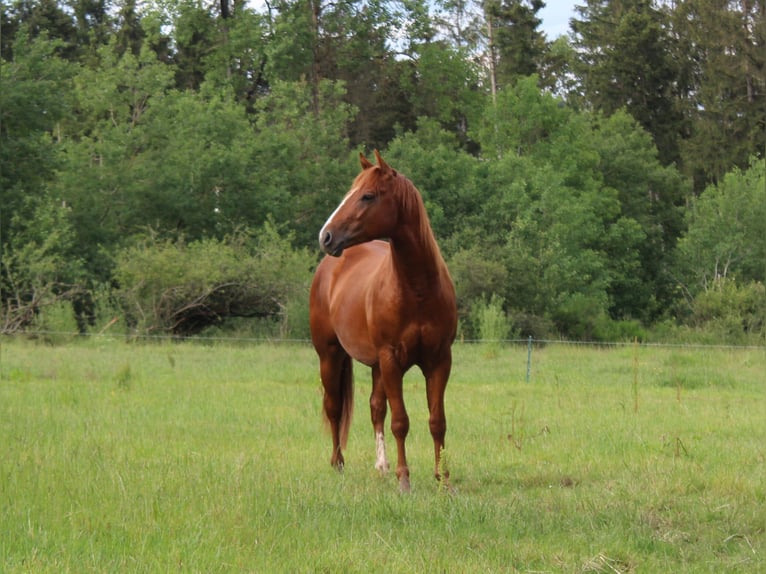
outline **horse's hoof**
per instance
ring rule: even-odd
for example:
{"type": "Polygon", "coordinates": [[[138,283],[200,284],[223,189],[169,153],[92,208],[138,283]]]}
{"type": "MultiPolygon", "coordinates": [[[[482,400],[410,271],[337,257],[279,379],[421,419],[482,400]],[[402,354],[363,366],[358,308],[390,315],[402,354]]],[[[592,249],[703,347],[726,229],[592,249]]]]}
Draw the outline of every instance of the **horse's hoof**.
{"type": "Polygon", "coordinates": [[[400,478],[399,484],[400,488],[400,493],[405,494],[409,494],[411,491],[410,481],[408,476],[402,476],[404,477],[400,478]]]}
{"type": "Polygon", "coordinates": [[[342,456],[333,457],[331,461],[331,466],[341,473],[343,472],[345,462],[342,456]]]}
{"type": "Polygon", "coordinates": [[[447,494],[455,494],[456,491],[448,480],[443,479],[438,481],[438,491],[443,492],[447,494]]]}

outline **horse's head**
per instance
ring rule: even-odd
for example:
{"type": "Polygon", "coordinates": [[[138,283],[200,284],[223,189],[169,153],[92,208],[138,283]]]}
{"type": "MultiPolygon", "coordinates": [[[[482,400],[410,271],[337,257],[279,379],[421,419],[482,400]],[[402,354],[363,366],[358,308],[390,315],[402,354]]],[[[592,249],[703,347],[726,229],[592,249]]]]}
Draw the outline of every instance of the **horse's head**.
{"type": "Polygon", "coordinates": [[[379,165],[372,164],[360,153],[362,172],[357,176],[348,192],[340,204],[330,216],[320,231],[319,236],[320,247],[325,253],[335,256],[340,256],[345,248],[376,239],[388,238],[397,225],[399,217],[399,204],[395,192],[398,173],[385,163],[376,149],[375,156],[379,165]]]}

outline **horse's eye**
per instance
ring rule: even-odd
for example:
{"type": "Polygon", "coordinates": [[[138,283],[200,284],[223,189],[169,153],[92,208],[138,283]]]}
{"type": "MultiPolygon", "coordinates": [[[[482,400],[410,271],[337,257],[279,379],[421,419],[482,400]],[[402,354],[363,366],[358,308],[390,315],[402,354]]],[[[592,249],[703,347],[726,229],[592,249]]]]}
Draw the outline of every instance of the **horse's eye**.
{"type": "Polygon", "coordinates": [[[375,194],[371,192],[367,192],[362,195],[361,200],[361,201],[366,202],[370,202],[374,200],[376,196],[375,195],[375,194]]]}

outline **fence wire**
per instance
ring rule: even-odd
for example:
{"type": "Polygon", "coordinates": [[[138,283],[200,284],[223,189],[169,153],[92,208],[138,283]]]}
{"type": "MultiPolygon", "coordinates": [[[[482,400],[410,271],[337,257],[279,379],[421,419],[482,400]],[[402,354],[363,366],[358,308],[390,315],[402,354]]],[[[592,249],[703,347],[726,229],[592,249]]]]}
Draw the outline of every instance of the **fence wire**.
{"type": "MultiPolygon", "coordinates": [[[[263,344],[311,344],[311,338],[301,338],[258,336],[251,337],[237,336],[190,336],[184,337],[166,334],[102,333],[81,333],[72,331],[38,330],[12,334],[0,333],[0,341],[21,340],[34,340],[40,338],[82,340],[88,339],[123,340],[130,342],[143,341],[162,341],[194,343],[221,342],[263,344]]],[[[561,339],[538,339],[530,337],[527,338],[493,339],[469,339],[459,338],[455,340],[454,345],[481,345],[526,346],[540,347],[548,345],[558,345],[609,348],[629,347],[652,348],[717,349],[766,350],[766,343],[762,345],[741,345],[721,343],[716,344],[661,342],[623,341],[581,341],[561,339]]]]}

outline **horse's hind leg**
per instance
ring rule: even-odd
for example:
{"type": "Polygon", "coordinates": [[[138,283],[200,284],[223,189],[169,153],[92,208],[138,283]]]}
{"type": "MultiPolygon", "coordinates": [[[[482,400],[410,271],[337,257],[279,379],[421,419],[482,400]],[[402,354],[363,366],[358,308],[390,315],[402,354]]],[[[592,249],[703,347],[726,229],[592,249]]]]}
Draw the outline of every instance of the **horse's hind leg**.
{"type": "Polygon", "coordinates": [[[434,474],[437,479],[447,484],[449,477],[449,471],[441,458],[445,443],[446,427],[446,418],[444,406],[444,395],[451,368],[451,353],[435,366],[423,371],[426,378],[426,387],[429,412],[429,426],[434,446],[434,474]]]}
{"type": "Polygon", "coordinates": [[[380,367],[376,364],[372,369],[372,390],[370,398],[370,402],[371,418],[375,436],[376,450],[376,459],[375,468],[383,474],[387,473],[389,469],[389,463],[387,459],[384,438],[384,425],[387,412],[387,404],[385,392],[381,379],[380,367]]]}
{"type": "Polygon", "coordinates": [[[331,464],[339,470],[343,470],[344,460],[342,449],[345,445],[351,413],[350,411],[353,399],[352,382],[352,365],[351,358],[340,345],[335,344],[327,347],[320,357],[320,375],[324,389],[323,410],[330,427],[332,439],[332,447],[331,464]]]}

